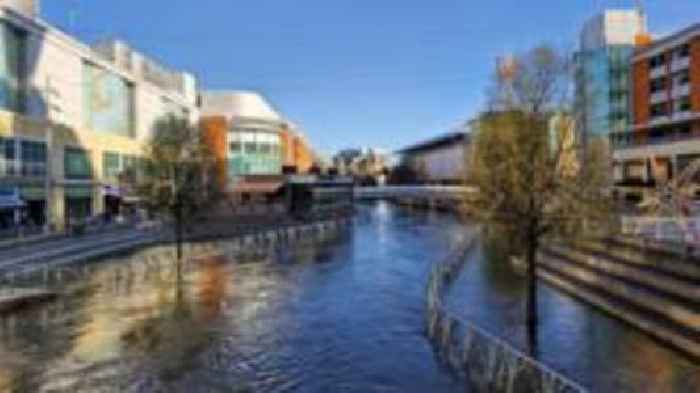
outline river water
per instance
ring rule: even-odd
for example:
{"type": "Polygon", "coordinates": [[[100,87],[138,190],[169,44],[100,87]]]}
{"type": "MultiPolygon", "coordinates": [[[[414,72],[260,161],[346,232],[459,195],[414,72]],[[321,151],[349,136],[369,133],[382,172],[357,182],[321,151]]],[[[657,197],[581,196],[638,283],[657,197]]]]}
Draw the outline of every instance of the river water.
{"type": "MultiPolygon", "coordinates": [[[[209,258],[187,265],[182,283],[176,286],[173,271],[123,273],[116,261],[102,263],[86,277],[61,285],[65,294],[55,302],[0,318],[0,393],[73,392],[464,392],[463,385],[438,363],[424,334],[425,288],[431,262],[444,257],[464,227],[446,215],[409,212],[381,203],[361,208],[353,228],[345,234],[322,245],[305,245],[278,251],[268,257],[242,261],[209,258]]],[[[672,391],[699,386],[698,368],[645,336],[557,292],[544,289],[542,298],[543,320],[540,351],[544,359],[581,382],[610,391],[672,391]]],[[[520,345],[522,334],[519,310],[523,291],[522,279],[510,272],[507,264],[489,264],[502,257],[487,243],[470,254],[466,269],[450,297],[454,310],[520,345]]]]}

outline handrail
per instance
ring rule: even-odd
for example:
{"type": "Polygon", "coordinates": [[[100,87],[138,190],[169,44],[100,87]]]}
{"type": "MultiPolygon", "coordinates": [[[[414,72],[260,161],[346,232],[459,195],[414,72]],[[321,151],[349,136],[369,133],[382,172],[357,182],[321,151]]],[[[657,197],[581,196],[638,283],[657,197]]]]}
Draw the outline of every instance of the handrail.
{"type": "MultiPolygon", "coordinates": [[[[553,392],[565,392],[586,393],[587,389],[548,366],[522,352],[501,338],[456,315],[445,306],[443,297],[448,291],[450,286],[458,276],[465,262],[465,257],[476,241],[475,234],[459,244],[445,259],[435,263],[431,271],[427,291],[427,329],[429,338],[433,341],[441,352],[446,353],[449,365],[458,371],[465,371],[468,377],[470,365],[466,358],[471,344],[466,338],[469,334],[476,334],[491,348],[501,350],[504,357],[501,360],[500,371],[511,372],[507,382],[501,381],[501,385],[508,384],[503,390],[510,391],[515,377],[522,371],[517,367],[518,362],[525,363],[535,370],[539,376],[538,387],[550,382],[553,392]],[[464,339],[457,346],[463,353],[459,360],[454,358],[453,332],[455,323],[468,333],[456,339],[464,339]],[[513,362],[507,360],[515,360],[516,365],[512,366],[513,362]],[[509,365],[514,368],[509,370],[509,365]]],[[[493,365],[493,374],[486,377],[494,380],[480,381],[484,384],[498,385],[496,370],[499,366],[493,365]]],[[[490,360],[494,363],[498,362],[494,353],[494,358],[490,360]]]]}

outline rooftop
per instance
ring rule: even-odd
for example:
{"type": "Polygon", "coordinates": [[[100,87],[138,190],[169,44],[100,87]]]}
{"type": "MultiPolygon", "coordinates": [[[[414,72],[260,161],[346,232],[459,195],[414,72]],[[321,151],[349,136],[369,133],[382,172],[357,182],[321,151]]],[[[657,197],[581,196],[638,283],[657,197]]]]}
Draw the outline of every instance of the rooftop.
{"type": "Polygon", "coordinates": [[[442,148],[459,143],[469,143],[471,137],[469,133],[461,131],[457,132],[454,132],[436,137],[407,147],[397,151],[398,154],[407,154],[428,151],[442,148]]]}

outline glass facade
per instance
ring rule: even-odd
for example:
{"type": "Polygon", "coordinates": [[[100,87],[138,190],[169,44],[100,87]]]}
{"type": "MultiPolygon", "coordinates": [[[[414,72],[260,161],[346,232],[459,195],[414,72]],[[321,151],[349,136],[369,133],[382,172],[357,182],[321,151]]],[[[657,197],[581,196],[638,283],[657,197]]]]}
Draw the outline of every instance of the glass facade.
{"type": "Polygon", "coordinates": [[[6,110],[16,112],[23,112],[24,108],[24,81],[25,57],[26,33],[4,22],[0,22],[0,66],[0,107],[6,110]]]}
{"type": "Polygon", "coordinates": [[[121,158],[118,152],[103,152],[103,175],[104,179],[112,181],[117,179],[121,171],[121,158]]]}
{"type": "Polygon", "coordinates": [[[84,83],[83,106],[85,125],[88,129],[97,131],[125,136],[132,136],[134,128],[134,105],[133,88],[132,84],[114,73],[90,63],[86,62],[84,66],[84,83]]]}
{"type": "Polygon", "coordinates": [[[47,159],[47,148],[46,143],[42,142],[28,141],[21,141],[20,145],[21,147],[21,170],[23,176],[42,176],[46,175],[47,159]]]}
{"type": "Polygon", "coordinates": [[[282,162],[281,140],[279,132],[273,130],[261,128],[233,128],[228,135],[228,164],[229,168],[228,172],[232,181],[238,177],[246,175],[270,175],[281,174],[282,162]]]}
{"type": "Polygon", "coordinates": [[[583,111],[583,130],[586,135],[593,136],[607,137],[610,133],[623,132],[627,129],[630,123],[630,101],[631,79],[629,68],[629,63],[634,51],[633,46],[623,45],[616,45],[588,51],[578,52],[577,57],[577,87],[579,104],[583,111]]]}
{"type": "Polygon", "coordinates": [[[16,143],[15,139],[11,138],[6,138],[0,137],[0,177],[9,176],[14,176],[18,174],[16,148],[16,143]]]}
{"type": "Polygon", "coordinates": [[[87,180],[92,178],[92,168],[90,160],[89,152],[85,150],[76,148],[66,148],[64,155],[64,162],[65,178],[72,180],[87,180]]]}

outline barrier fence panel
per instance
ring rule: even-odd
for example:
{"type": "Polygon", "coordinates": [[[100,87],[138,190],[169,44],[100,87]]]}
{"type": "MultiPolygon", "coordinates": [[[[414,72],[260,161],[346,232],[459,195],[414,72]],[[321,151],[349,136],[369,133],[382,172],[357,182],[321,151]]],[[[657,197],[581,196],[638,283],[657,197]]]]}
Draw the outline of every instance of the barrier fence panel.
{"type": "Polygon", "coordinates": [[[518,350],[508,343],[473,324],[453,314],[445,305],[444,298],[450,287],[461,271],[468,253],[476,242],[477,237],[473,235],[459,242],[446,258],[434,264],[430,274],[427,290],[427,308],[426,323],[427,335],[434,345],[440,359],[458,375],[465,380],[469,387],[479,392],[505,392],[509,393],[532,392],[563,393],[585,393],[586,389],[558,372],[518,350]]]}

